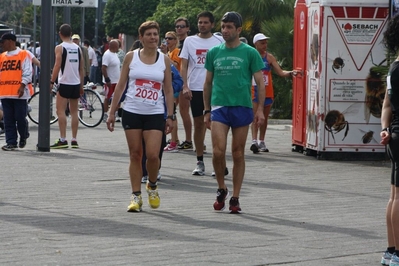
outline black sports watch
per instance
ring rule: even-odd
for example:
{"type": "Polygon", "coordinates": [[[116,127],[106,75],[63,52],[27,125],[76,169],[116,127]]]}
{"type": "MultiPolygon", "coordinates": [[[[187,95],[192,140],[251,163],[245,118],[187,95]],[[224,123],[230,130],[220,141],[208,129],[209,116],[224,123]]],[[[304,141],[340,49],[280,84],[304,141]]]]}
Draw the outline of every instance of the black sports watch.
{"type": "Polygon", "coordinates": [[[204,110],[203,113],[203,115],[205,115],[212,112],[210,111],[212,110],[204,110]]]}
{"type": "Polygon", "coordinates": [[[168,115],[166,119],[171,119],[173,121],[177,120],[176,119],[176,115],[174,114],[170,115],[168,115]]]}

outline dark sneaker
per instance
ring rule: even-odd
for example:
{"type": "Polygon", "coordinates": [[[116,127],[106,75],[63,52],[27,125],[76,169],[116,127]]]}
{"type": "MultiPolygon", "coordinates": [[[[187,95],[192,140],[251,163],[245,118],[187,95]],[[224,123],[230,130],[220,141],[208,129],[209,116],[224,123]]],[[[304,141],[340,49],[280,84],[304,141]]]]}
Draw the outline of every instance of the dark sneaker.
{"type": "Polygon", "coordinates": [[[62,142],[59,138],[54,144],[49,147],[55,149],[68,148],[68,144],[67,140],[63,141],[62,142]]]}
{"type": "Polygon", "coordinates": [[[185,141],[183,142],[179,145],[178,144],[178,149],[193,149],[193,145],[192,142],[185,141]]]}
{"type": "Polygon", "coordinates": [[[17,149],[19,147],[16,145],[12,145],[8,144],[3,146],[2,145],[2,150],[7,151],[13,151],[17,149]]]}
{"type": "Polygon", "coordinates": [[[71,148],[79,148],[78,142],[76,140],[72,140],[71,143],[71,148]]]}
{"type": "Polygon", "coordinates": [[[228,189],[226,187],[226,190],[222,189],[218,189],[217,191],[217,195],[216,200],[213,205],[214,209],[214,210],[218,211],[222,211],[225,207],[225,201],[229,195],[228,189]]]}
{"type": "Polygon", "coordinates": [[[252,143],[251,148],[250,146],[250,150],[254,153],[259,153],[259,147],[257,143],[252,143]]]}
{"type": "Polygon", "coordinates": [[[26,143],[26,139],[20,139],[19,144],[19,148],[24,148],[25,147],[27,142],[26,143]]]}
{"type": "Polygon", "coordinates": [[[230,205],[229,207],[230,213],[240,213],[241,211],[241,210],[238,198],[236,197],[231,197],[230,200],[229,205],[230,205]]]}

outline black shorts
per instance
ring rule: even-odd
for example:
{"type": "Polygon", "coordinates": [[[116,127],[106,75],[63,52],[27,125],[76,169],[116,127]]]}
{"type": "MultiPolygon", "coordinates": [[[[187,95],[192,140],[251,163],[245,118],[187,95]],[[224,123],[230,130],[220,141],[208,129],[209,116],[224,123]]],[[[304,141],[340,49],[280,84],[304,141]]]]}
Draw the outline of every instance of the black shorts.
{"type": "Polygon", "coordinates": [[[72,99],[78,99],[80,96],[80,84],[76,85],[72,85],[60,84],[58,89],[59,95],[63,97],[63,98],[72,99]]]}
{"type": "Polygon", "coordinates": [[[143,131],[148,130],[157,130],[164,131],[165,129],[165,121],[164,114],[146,115],[137,114],[129,112],[125,110],[123,110],[122,117],[122,125],[124,129],[124,130],[135,129],[142,129],[143,131]]]}
{"type": "Polygon", "coordinates": [[[196,117],[203,116],[204,107],[203,96],[203,92],[201,91],[192,91],[192,98],[190,103],[191,107],[192,116],[195,118],[196,117]]]}

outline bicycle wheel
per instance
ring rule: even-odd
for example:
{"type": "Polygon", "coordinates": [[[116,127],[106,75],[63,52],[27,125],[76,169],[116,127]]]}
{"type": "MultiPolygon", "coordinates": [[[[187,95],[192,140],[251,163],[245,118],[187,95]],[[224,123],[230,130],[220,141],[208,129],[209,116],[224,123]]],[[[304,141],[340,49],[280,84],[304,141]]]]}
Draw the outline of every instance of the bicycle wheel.
{"type": "MultiPolygon", "coordinates": [[[[36,124],[40,123],[39,122],[39,91],[36,91],[31,97],[28,101],[28,116],[31,121],[36,124]]],[[[58,117],[57,117],[55,105],[56,103],[56,93],[52,92],[50,100],[50,124],[52,124],[58,121],[58,117]]]]}
{"type": "Polygon", "coordinates": [[[80,97],[79,102],[79,110],[78,115],[80,122],[84,125],[88,127],[96,127],[102,122],[104,114],[104,109],[103,104],[100,97],[98,93],[90,89],[84,89],[84,94],[80,97]]]}

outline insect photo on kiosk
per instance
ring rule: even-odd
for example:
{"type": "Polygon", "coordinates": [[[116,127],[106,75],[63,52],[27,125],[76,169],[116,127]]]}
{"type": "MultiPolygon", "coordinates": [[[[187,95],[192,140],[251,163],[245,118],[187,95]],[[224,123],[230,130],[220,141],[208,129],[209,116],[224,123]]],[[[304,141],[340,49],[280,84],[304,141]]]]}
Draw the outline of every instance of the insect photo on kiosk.
{"type": "Polygon", "coordinates": [[[357,114],[360,108],[361,104],[362,103],[352,103],[348,108],[343,111],[333,110],[328,111],[324,118],[324,123],[325,123],[324,127],[326,131],[327,131],[332,134],[331,135],[334,141],[334,145],[336,143],[334,135],[340,132],[345,129],[344,136],[342,139],[343,142],[349,131],[349,122],[346,120],[345,115],[350,115],[357,114]]]}

